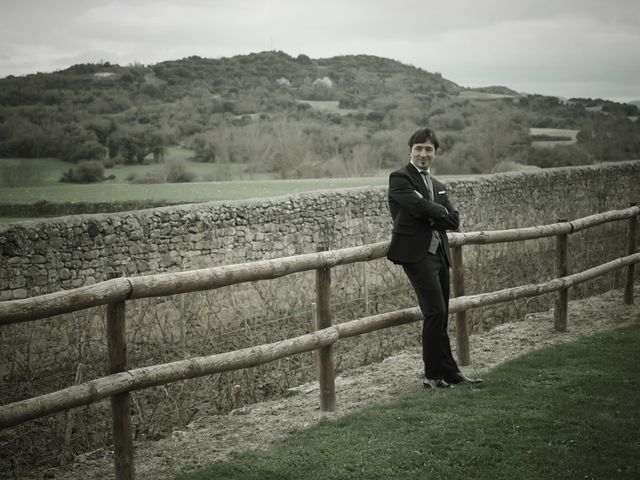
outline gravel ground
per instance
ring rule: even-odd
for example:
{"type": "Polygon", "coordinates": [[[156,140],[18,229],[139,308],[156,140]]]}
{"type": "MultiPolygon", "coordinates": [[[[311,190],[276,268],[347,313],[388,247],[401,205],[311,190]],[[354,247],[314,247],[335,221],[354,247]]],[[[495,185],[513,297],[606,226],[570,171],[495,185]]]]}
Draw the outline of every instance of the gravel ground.
{"type": "MultiPolygon", "coordinates": [[[[177,430],[168,438],[157,441],[136,443],[135,458],[136,478],[162,480],[173,478],[178,473],[193,470],[215,462],[223,461],[232,453],[268,448],[270,444],[316,422],[322,418],[334,418],[366,405],[390,401],[399,396],[419,391],[430,392],[423,389],[420,381],[421,365],[420,345],[380,362],[341,374],[336,380],[337,412],[330,415],[319,411],[318,382],[298,386],[291,397],[252,405],[236,410],[227,415],[204,416],[196,419],[184,430],[177,430]]],[[[529,314],[524,320],[500,325],[487,332],[470,337],[472,365],[463,370],[471,376],[480,376],[497,365],[537,348],[552,344],[560,344],[597,331],[623,326],[640,319],[640,307],[623,305],[622,291],[614,290],[602,295],[570,302],[569,308],[568,331],[563,333],[553,332],[553,311],[529,314]]],[[[102,449],[78,456],[72,465],[35,472],[23,478],[46,478],[62,480],[84,480],[113,478],[112,452],[102,449]]],[[[635,299],[640,298],[640,288],[636,288],[635,299]]]]}

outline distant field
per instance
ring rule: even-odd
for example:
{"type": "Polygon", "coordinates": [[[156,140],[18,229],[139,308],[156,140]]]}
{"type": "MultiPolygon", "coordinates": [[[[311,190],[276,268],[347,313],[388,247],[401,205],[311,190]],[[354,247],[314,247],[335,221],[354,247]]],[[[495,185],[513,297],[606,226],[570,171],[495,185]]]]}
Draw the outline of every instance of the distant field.
{"type": "MultiPolygon", "coordinates": [[[[211,163],[203,163],[194,161],[195,151],[177,146],[168,147],[165,156],[165,161],[177,160],[185,162],[187,170],[194,173],[197,181],[208,181],[224,179],[228,177],[235,178],[243,178],[245,165],[239,164],[220,165],[211,163]]],[[[40,158],[36,159],[22,158],[0,158],[0,167],[5,163],[25,165],[25,167],[32,166],[40,172],[43,172],[43,179],[44,185],[60,184],[59,180],[65,172],[74,167],[73,164],[54,158],[40,158]]],[[[127,178],[131,175],[139,175],[162,169],[162,164],[153,164],[153,155],[147,155],[144,164],[126,165],[117,165],[112,168],[105,168],[104,172],[105,176],[115,175],[115,179],[109,182],[116,183],[128,183],[127,178]]],[[[255,176],[258,178],[270,178],[265,174],[255,176]]]]}
{"type": "Polygon", "coordinates": [[[41,176],[42,181],[47,184],[57,183],[61,177],[63,173],[73,166],[72,164],[53,158],[40,158],[34,159],[12,158],[0,158],[0,166],[8,164],[16,164],[27,167],[33,167],[41,176]]]}
{"type": "Polygon", "coordinates": [[[530,135],[533,137],[550,137],[561,138],[557,140],[533,140],[531,144],[535,147],[546,147],[558,145],[569,145],[577,143],[577,135],[580,130],[566,129],[542,128],[530,128],[530,135]]]}
{"type": "Polygon", "coordinates": [[[493,100],[505,98],[517,98],[517,96],[513,95],[498,94],[482,92],[480,91],[467,90],[459,92],[459,98],[482,100],[493,100]]]}
{"type": "Polygon", "coordinates": [[[257,112],[255,113],[243,114],[234,116],[235,119],[241,119],[245,117],[249,117],[252,121],[255,121],[259,119],[261,115],[266,115],[265,113],[261,112],[257,112]]]}
{"type": "MultiPolygon", "coordinates": [[[[190,149],[178,146],[167,147],[165,154],[165,158],[172,159],[179,159],[183,160],[194,159],[196,151],[190,149]]],[[[151,160],[153,155],[149,155],[147,158],[151,160]]]]}
{"type": "Polygon", "coordinates": [[[296,100],[298,103],[311,105],[312,108],[322,111],[344,115],[357,112],[357,110],[349,109],[343,109],[339,108],[339,101],[323,101],[301,100],[296,100]]]}
{"type": "Polygon", "coordinates": [[[120,183],[108,183],[81,185],[58,184],[35,187],[17,188],[0,187],[0,201],[6,203],[31,203],[39,201],[60,202],[108,202],[114,199],[121,201],[162,200],[173,203],[184,202],[184,203],[269,197],[316,190],[371,186],[386,186],[388,177],[368,177],[362,178],[312,179],[282,180],[269,180],[185,183],[181,184],[151,184],[135,185],[120,183]]]}
{"type": "MultiPolygon", "coordinates": [[[[135,174],[140,175],[163,167],[147,163],[143,165],[120,165],[110,169],[105,169],[105,176],[114,175],[115,179],[95,184],[71,184],[58,182],[61,176],[72,164],[55,159],[0,159],[0,167],[4,163],[16,163],[34,166],[43,173],[43,185],[24,187],[8,187],[0,186],[0,203],[18,205],[39,202],[62,203],[95,203],[110,202],[115,199],[122,202],[149,201],[173,203],[194,203],[210,201],[273,197],[294,193],[318,190],[373,186],[385,186],[387,182],[387,172],[380,176],[361,178],[274,180],[269,174],[258,174],[252,180],[216,181],[211,180],[227,177],[242,178],[247,176],[244,165],[234,164],[221,166],[216,164],[194,162],[190,160],[193,156],[192,151],[178,147],[171,147],[166,154],[166,159],[176,159],[185,161],[187,170],[196,174],[199,181],[188,183],[132,184],[125,179],[130,175],[135,174]]],[[[0,223],[18,221],[17,217],[0,219],[0,223]]]]}

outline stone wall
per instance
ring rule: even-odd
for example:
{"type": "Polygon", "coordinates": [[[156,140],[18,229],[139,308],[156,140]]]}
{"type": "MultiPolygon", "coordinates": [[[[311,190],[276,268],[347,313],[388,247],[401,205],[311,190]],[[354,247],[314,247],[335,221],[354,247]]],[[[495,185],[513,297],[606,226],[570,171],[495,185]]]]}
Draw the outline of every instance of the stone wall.
{"type": "MultiPolygon", "coordinates": [[[[216,202],[116,213],[70,216],[0,226],[0,301],[18,299],[94,283],[107,279],[112,270],[128,276],[215,266],[313,252],[320,247],[341,248],[388,240],[391,226],[386,199],[386,187],[317,192],[267,199],[227,202],[216,202]]],[[[572,219],[607,210],[625,208],[633,201],[640,201],[640,160],[595,166],[550,169],[511,173],[463,177],[442,177],[447,181],[450,196],[460,209],[465,230],[514,228],[554,222],[558,218],[572,219]]],[[[618,246],[612,254],[618,256],[622,248],[624,224],[615,229],[618,246]]]]}

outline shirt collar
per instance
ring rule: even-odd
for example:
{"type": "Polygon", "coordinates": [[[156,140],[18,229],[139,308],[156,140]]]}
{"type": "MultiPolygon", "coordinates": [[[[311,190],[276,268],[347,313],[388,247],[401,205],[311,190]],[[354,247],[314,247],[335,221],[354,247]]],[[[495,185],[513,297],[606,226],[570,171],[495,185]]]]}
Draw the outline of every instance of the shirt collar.
{"type": "Polygon", "coordinates": [[[418,172],[419,173],[425,172],[427,175],[431,175],[430,170],[422,170],[416,166],[413,162],[410,161],[411,164],[418,172]]]}

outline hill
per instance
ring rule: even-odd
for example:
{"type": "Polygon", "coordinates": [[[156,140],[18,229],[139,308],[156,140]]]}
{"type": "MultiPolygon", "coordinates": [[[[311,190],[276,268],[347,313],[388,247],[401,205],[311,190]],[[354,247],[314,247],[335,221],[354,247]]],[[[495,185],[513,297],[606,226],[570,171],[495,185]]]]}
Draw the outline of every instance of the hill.
{"type": "MultiPolygon", "coordinates": [[[[571,165],[640,157],[639,123],[628,118],[637,114],[637,106],[589,99],[571,99],[565,103],[556,97],[520,94],[504,86],[463,88],[438,74],[388,59],[367,55],[354,55],[317,59],[272,51],[215,59],[192,57],[150,65],[80,64],[52,73],[0,79],[0,158],[57,158],[74,164],[84,160],[97,160],[105,165],[143,163],[149,155],[159,164],[168,146],[179,145],[194,149],[197,161],[241,165],[247,171],[285,178],[368,175],[396,165],[406,149],[406,139],[414,128],[429,124],[440,133],[444,160],[437,163],[440,173],[483,173],[535,166],[571,165]],[[541,152],[531,146],[530,128],[579,129],[578,143],[541,152]]],[[[77,181],[79,177],[71,172],[67,180],[77,181]]]]}

